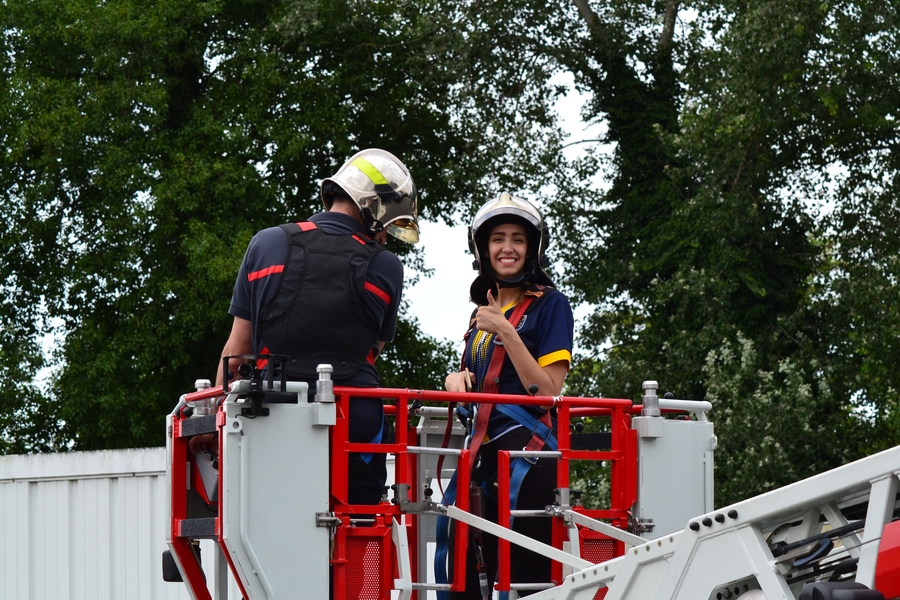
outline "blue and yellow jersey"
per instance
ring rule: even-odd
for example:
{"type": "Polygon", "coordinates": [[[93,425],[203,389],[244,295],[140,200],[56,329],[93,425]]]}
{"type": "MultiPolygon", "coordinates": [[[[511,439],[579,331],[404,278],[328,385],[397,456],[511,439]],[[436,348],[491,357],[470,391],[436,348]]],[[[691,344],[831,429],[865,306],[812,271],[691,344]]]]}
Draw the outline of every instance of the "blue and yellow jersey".
{"type": "MultiPolygon", "coordinates": [[[[563,360],[571,365],[574,334],[574,319],[571,307],[565,295],[552,287],[544,287],[541,291],[528,293],[537,296],[515,327],[523,343],[541,367],[563,360]]],[[[474,391],[479,392],[483,390],[485,377],[493,352],[497,345],[496,336],[470,328],[466,335],[466,345],[464,357],[464,366],[475,375],[474,391]]],[[[499,376],[498,393],[527,395],[525,387],[520,380],[510,358],[506,356],[499,376]]],[[[496,411],[492,411],[488,429],[488,438],[492,439],[519,425],[508,417],[496,411]]],[[[536,407],[528,407],[529,412],[539,418],[543,411],[536,407]]],[[[510,305],[502,308],[505,315],[509,317],[516,306],[510,305]]]]}

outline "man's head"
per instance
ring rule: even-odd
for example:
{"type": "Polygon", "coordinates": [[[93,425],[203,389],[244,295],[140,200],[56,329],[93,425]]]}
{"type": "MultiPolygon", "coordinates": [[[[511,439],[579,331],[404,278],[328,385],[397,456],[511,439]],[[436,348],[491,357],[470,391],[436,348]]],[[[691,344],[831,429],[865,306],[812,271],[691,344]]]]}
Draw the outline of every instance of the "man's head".
{"type": "Polygon", "coordinates": [[[332,177],[324,179],[321,184],[321,196],[326,209],[332,210],[335,202],[345,198],[353,202],[358,209],[363,223],[374,236],[384,230],[402,241],[415,244],[419,237],[417,218],[417,193],[415,184],[406,166],[391,153],[378,149],[366,149],[352,156],[332,177]]]}

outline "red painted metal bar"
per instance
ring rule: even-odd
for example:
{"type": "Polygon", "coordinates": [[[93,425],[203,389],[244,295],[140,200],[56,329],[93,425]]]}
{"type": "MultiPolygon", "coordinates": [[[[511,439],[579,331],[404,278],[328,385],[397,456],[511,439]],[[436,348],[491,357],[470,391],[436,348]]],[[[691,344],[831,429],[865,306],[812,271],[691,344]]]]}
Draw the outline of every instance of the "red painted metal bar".
{"type": "Polygon", "coordinates": [[[410,494],[416,494],[416,486],[412,485],[412,472],[409,471],[409,463],[406,450],[408,443],[408,416],[409,394],[400,394],[395,400],[397,409],[395,417],[395,444],[398,448],[395,452],[395,477],[396,481],[401,482],[410,483],[410,494]]]}
{"type": "MultiPolygon", "coordinates": [[[[511,528],[510,485],[510,456],[509,451],[498,451],[498,465],[497,469],[498,475],[498,514],[497,523],[507,528],[511,528]]],[[[498,575],[496,589],[500,591],[509,591],[511,582],[510,569],[510,544],[508,540],[498,538],[498,575]]]]}
{"type": "MultiPolygon", "coordinates": [[[[571,412],[575,408],[567,403],[563,403],[558,409],[557,423],[558,421],[557,442],[562,455],[557,464],[557,489],[570,489],[569,465],[572,458],[570,449],[571,443],[571,433],[568,425],[571,421],[571,412]]],[[[551,539],[553,546],[561,549],[564,537],[568,535],[564,524],[557,519],[553,519],[551,523],[551,539]]],[[[551,562],[551,579],[553,583],[561,583],[563,570],[561,563],[551,562]]]]}
{"type": "Polygon", "coordinates": [[[225,395],[227,393],[222,386],[213,387],[189,393],[184,396],[184,399],[187,403],[205,399],[213,398],[225,395]]]}
{"type": "Polygon", "coordinates": [[[336,423],[330,430],[331,467],[329,471],[330,475],[330,485],[332,499],[335,505],[348,505],[348,480],[349,470],[347,446],[349,437],[349,399],[346,394],[339,394],[335,391],[336,407],[336,423]]]}
{"type": "MultiPolygon", "coordinates": [[[[611,461],[611,481],[613,492],[612,506],[626,512],[637,501],[637,432],[630,428],[630,415],[624,414],[628,407],[621,407],[615,411],[612,426],[612,434],[613,448],[620,448],[623,455],[621,460],[611,461]]],[[[627,514],[622,521],[612,523],[616,526],[623,528],[627,526],[627,514]]]]}
{"type": "MultiPolygon", "coordinates": [[[[451,591],[465,591],[465,571],[466,567],[465,560],[468,538],[468,525],[456,521],[455,526],[454,548],[455,552],[451,585],[451,591]]],[[[457,495],[456,506],[461,510],[469,511],[469,494],[471,463],[473,457],[467,449],[462,450],[458,460],[457,479],[457,495]]]]}
{"type": "Polygon", "coordinates": [[[188,495],[190,487],[189,482],[191,475],[190,459],[188,447],[188,438],[183,435],[181,413],[172,416],[172,436],[171,491],[170,504],[171,508],[170,535],[172,550],[182,568],[185,581],[193,596],[200,600],[211,599],[206,583],[202,568],[192,546],[191,540],[183,535],[183,526],[188,517],[188,495]]]}
{"type": "Polygon", "coordinates": [[[173,552],[181,565],[186,584],[198,600],[212,600],[206,585],[202,569],[198,562],[190,541],[181,534],[182,524],[187,518],[189,469],[188,464],[188,440],[182,436],[181,419],[179,414],[173,418],[171,479],[171,520],[169,524],[173,552]]]}
{"type": "Polygon", "coordinates": [[[356,397],[379,398],[394,398],[405,396],[407,399],[441,403],[454,402],[475,402],[487,404],[513,404],[527,406],[559,407],[564,404],[588,408],[609,409],[614,408],[631,409],[633,401],[625,399],[589,398],[561,396],[556,397],[546,396],[533,396],[498,394],[478,394],[428,390],[417,390],[398,388],[353,388],[341,386],[334,386],[335,395],[344,394],[356,397]]]}
{"type": "Polygon", "coordinates": [[[335,535],[335,542],[332,552],[331,563],[333,568],[332,589],[335,599],[343,599],[347,597],[346,582],[346,576],[348,560],[346,554],[346,547],[344,531],[349,530],[351,526],[349,514],[341,518],[341,524],[336,528],[335,535]]]}
{"type": "MultiPolygon", "coordinates": [[[[221,525],[224,521],[224,501],[222,501],[225,493],[222,472],[222,465],[220,461],[217,477],[218,493],[217,497],[220,501],[218,503],[218,515],[216,525],[216,534],[218,543],[222,553],[241,592],[242,598],[247,598],[249,597],[240,579],[237,575],[237,570],[231,554],[226,547],[221,530],[221,525]]],[[[226,421],[226,417],[224,408],[219,406],[216,416],[217,439],[218,455],[221,459],[223,455],[224,438],[223,431],[226,421]]]]}

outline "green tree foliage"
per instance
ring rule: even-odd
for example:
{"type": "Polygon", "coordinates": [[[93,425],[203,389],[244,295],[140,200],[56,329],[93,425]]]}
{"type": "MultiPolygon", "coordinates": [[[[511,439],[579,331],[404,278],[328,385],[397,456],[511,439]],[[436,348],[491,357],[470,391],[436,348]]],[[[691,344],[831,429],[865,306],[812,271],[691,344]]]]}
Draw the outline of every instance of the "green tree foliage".
{"type": "MultiPolygon", "coordinates": [[[[455,71],[462,68],[453,20],[429,3],[240,1],[216,0],[195,3],[71,0],[61,2],[8,0],[0,8],[3,77],[0,89],[3,223],[0,230],[3,353],[0,451],[23,452],[70,446],[85,449],[162,444],[164,416],[197,376],[210,376],[230,327],[227,305],[243,250],[255,230],[318,211],[317,180],[330,174],[356,149],[373,145],[389,149],[407,161],[421,189],[424,216],[439,215],[461,197],[478,196],[498,161],[506,160],[504,136],[524,137],[531,124],[496,120],[504,135],[487,138],[458,107],[474,104],[455,71]],[[54,367],[50,390],[32,380],[41,367],[54,367]],[[58,334],[48,365],[40,350],[47,332],[58,334]],[[434,61],[451,66],[441,72],[431,68],[434,61]]],[[[401,340],[387,355],[406,379],[387,374],[391,385],[437,387],[450,360],[448,347],[425,336],[408,316],[400,331],[416,338],[401,340]]],[[[395,244],[411,266],[422,266],[418,255],[395,244]]]]}
{"type": "MultiPolygon", "coordinates": [[[[894,443],[898,430],[898,271],[897,210],[900,13],[886,0],[797,1],[777,0],[575,0],[571,3],[402,0],[215,1],[196,4],[21,0],[3,3],[2,110],[4,221],[0,227],[3,408],[0,419],[10,449],[43,449],[74,441],[80,448],[157,443],[161,416],[198,373],[209,373],[229,327],[225,308],[237,265],[252,231],[316,209],[315,182],[359,146],[384,146],[407,160],[422,190],[425,216],[465,215],[501,187],[541,199],[552,221],[557,278],[574,300],[596,306],[579,335],[584,350],[568,380],[568,393],[638,398],[642,379],[654,378],[681,398],[711,399],[718,435],[717,502],[725,503],[793,481],[894,443]],[[554,109],[566,74],[587,99],[580,118],[603,130],[601,141],[563,150],[554,109]],[[64,332],[54,357],[60,367],[50,395],[27,376],[44,366],[40,337],[55,326],[64,332]]],[[[420,335],[416,321],[409,317],[385,357],[395,366],[385,384],[436,387],[449,349],[420,335]]]]}
{"type": "Polygon", "coordinates": [[[607,13],[582,11],[588,24],[583,43],[599,52],[594,72],[592,118],[609,114],[609,141],[616,141],[611,188],[562,214],[571,240],[564,253],[571,262],[588,247],[588,269],[577,269],[569,280],[582,298],[600,305],[584,334],[595,353],[572,377],[573,388],[596,394],[635,394],[641,379],[656,378],[680,397],[710,398],[721,446],[717,454],[717,502],[726,503],[788,483],[894,443],[897,432],[895,383],[889,367],[898,334],[893,309],[896,246],[872,235],[896,213],[897,75],[897,9],[882,2],[771,2],[648,3],[643,9],[656,12],[643,26],[629,28],[615,17],[633,3],[609,3],[607,13]],[[666,28],[673,9],[686,18],[670,45],[666,28]],[[618,106],[628,88],[644,100],[618,106]],[[833,218],[818,218],[821,206],[834,208],[833,218]]]}
{"type": "MultiPolygon", "coordinates": [[[[587,146],[575,160],[546,165],[553,181],[532,182],[531,193],[542,195],[554,223],[554,247],[563,282],[575,300],[597,306],[580,333],[584,352],[568,381],[569,393],[639,398],[641,380],[653,378],[680,397],[712,400],[719,434],[718,502],[730,502],[808,476],[896,441],[896,386],[890,366],[896,351],[896,245],[878,232],[891,230],[896,217],[898,68],[898,8],[879,0],[833,2],[628,0],[576,0],[570,5],[552,7],[522,0],[480,9],[472,18],[471,31],[509,31],[494,53],[519,59],[498,62],[471,43],[469,59],[488,66],[478,71],[484,82],[516,81],[515,70],[523,65],[542,65],[542,71],[569,73],[588,100],[582,111],[583,122],[603,125],[602,145],[587,146]]],[[[547,81],[539,76],[523,82],[522,97],[547,81]]]]}

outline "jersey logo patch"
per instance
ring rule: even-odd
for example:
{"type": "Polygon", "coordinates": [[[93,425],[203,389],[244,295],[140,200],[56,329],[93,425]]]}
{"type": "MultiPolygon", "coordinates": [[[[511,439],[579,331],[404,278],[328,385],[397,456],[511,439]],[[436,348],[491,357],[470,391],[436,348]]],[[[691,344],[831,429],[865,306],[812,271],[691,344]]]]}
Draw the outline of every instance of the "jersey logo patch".
{"type": "Polygon", "coordinates": [[[526,321],[528,315],[523,315],[517,326],[515,328],[516,331],[520,331],[524,325],[526,321]]]}
{"type": "MultiPolygon", "coordinates": [[[[524,325],[528,315],[523,315],[517,326],[515,328],[516,331],[520,331],[524,325]]],[[[499,337],[495,337],[492,343],[496,345],[502,346],[503,344],[502,340],[499,339],[499,337]]]]}

